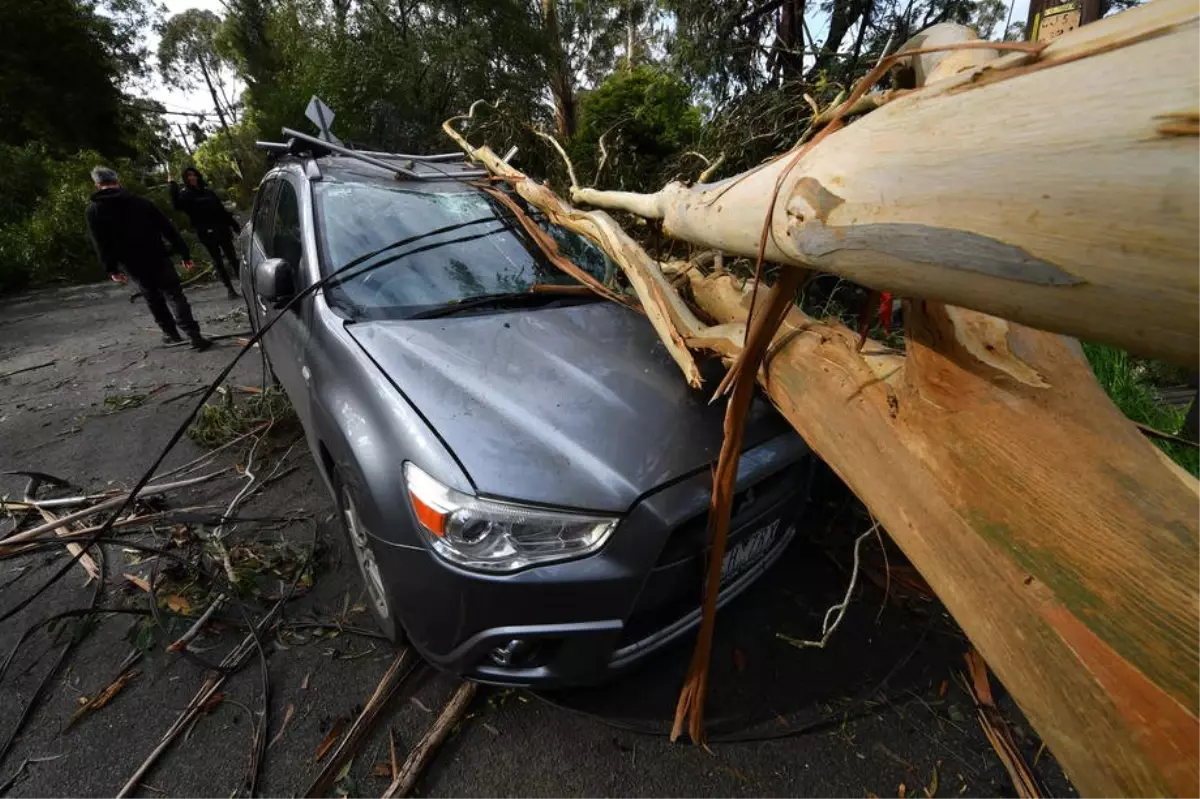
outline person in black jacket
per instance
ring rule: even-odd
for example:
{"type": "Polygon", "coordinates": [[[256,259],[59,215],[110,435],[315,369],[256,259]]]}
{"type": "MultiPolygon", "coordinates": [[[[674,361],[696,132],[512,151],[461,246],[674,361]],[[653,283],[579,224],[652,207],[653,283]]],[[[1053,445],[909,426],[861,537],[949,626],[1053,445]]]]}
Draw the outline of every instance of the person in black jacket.
{"type": "Polygon", "coordinates": [[[130,194],[121,188],[118,174],[109,168],[98,166],[91,171],[97,189],[85,213],[86,221],[97,255],[114,281],[123,284],[132,279],[143,295],[167,343],[182,341],[180,331],[188,335],[194,348],[202,350],[212,346],[201,334],[170,258],[170,252],[163,242],[166,238],[189,272],[193,265],[189,249],[172,222],[148,199],[130,194]],[[168,300],[174,312],[168,309],[168,300]]]}
{"type": "Polygon", "coordinates": [[[183,170],[182,177],[184,184],[182,188],[172,179],[169,184],[174,207],[188,216],[201,242],[211,256],[215,270],[226,287],[230,299],[237,299],[237,295],[222,261],[222,250],[229,261],[235,276],[239,270],[239,264],[231,235],[241,229],[238,221],[226,208],[214,191],[207,187],[202,175],[197,169],[189,167],[183,170]]]}

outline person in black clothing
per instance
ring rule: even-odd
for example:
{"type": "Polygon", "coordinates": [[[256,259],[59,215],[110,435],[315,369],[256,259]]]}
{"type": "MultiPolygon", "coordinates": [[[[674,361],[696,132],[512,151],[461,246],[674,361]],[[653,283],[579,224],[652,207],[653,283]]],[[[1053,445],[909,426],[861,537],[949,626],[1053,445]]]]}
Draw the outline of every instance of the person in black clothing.
{"type": "Polygon", "coordinates": [[[215,270],[226,287],[230,299],[237,299],[237,295],[222,261],[222,250],[229,261],[234,274],[238,275],[239,265],[232,237],[240,228],[238,221],[225,207],[213,190],[207,187],[202,175],[197,169],[189,167],[183,170],[182,177],[184,184],[182,188],[172,179],[169,184],[174,207],[188,216],[201,242],[211,256],[215,270]]]}
{"type": "Polygon", "coordinates": [[[86,221],[97,255],[114,281],[123,284],[132,279],[143,295],[167,343],[183,341],[180,330],[189,337],[194,348],[202,350],[212,346],[201,334],[170,258],[170,252],[164,244],[165,238],[182,259],[186,270],[193,267],[189,250],[173,223],[148,199],[127,193],[120,185],[118,174],[109,168],[98,166],[91,171],[97,189],[85,213],[86,221]],[[168,300],[174,312],[168,309],[168,300]]]}

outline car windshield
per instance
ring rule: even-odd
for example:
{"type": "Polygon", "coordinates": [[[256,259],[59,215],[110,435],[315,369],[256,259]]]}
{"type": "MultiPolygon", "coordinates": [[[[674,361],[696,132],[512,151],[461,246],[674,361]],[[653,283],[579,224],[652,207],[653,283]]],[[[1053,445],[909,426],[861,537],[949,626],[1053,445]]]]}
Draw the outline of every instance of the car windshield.
{"type": "MultiPolygon", "coordinates": [[[[322,270],[326,276],[358,259],[363,262],[327,288],[329,301],[357,318],[401,318],[470,298],[527,291],[536,284],[577,285],[576,281],[554,266],[504,207],[481,191],[412,190],[400,187],[356,183],[316,182],[315,192],[324,248],[322,270]],[[429,232],[462,225],[433,235],[429,232]]],[[[534,216],[555,240],[564,255],[602,281],[613,265],[599,248],[584,239],[534,216]]]]}

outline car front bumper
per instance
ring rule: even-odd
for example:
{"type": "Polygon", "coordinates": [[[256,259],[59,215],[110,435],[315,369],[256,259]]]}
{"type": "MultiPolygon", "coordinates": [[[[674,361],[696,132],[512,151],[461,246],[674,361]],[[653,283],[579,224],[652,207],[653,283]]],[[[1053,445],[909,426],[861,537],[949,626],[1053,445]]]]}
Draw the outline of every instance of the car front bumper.
{"type": "MultiPolygon", "coordinates": [[[[602,682],[696,627],[707,557],[706,513],[711,491],[711,473],[705,469],[644,496],[624,518],[602,551],[576,560],[528,569],[511,575],[488,575],[460,570],[423,548],[394,546],[377,539],[376,550],[392,602],[412,644],[435,666],[478,681],[502,685],[551,687],[602,682]]],[[[812,459],[801,439],[788,433],[744,453],[739,464],[738,489],[727,549],[726,577],[718,601],[721,606],[748,587],[777,560],[795,535],[795,521],[806,499],[812,459]]]]}

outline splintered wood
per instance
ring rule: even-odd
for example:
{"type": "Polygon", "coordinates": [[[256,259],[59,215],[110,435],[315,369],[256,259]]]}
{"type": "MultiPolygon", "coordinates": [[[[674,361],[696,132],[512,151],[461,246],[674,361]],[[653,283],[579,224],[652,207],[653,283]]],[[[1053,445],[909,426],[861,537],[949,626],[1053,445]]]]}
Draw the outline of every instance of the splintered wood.
{"type": "MultiPolygon", "coordinates": [[[[913,90],[847,98],[860,118],[755,170],[713,185],[670,186],[650,196],[573,187],[573,200],[662,220],[665,232],[703,249],[754,257],[763,244],[766,260],[832,272],[904,298],[906,350],[865,342],[843,325],[788,309],[765,360],[742,361],[786,419],[860,498],[953,614],[1084,794],[1193,794],[1200,783],[1200,642],[1195,617],[1200,604],[1200,490],[1126,419],[1096,383],[1076,341],[1029,326],[1076,335],[1195,365],[1200,301],[1195,239],[1200,222],[1200,160],[1192,121],[1200,88],[1200,9],[1193,0],[1158,0],[1064,35],[1043,49],[1002,55],[953,26],[938,31],[943,52],[915,39],[902,54],[925,84],[913,90]],[[1163,123],[1182,124],[1182,134],[1160,132],[1163,123]]],[[[696,266],[659,264],[603,212],[578,210],[454,129],[450,120],[443,128],[465,151],[556,223],[593,240],[620,266],[660,337],[693,386],[699,376],[688,348],[736,361],[746,347],[747,304],[754,288],[696,266]],[[663,274],[666,265],[683,285],[694,312],[663,274]]],[[[709,587],[699,642],[681,696],[675,731],[703,740],[703,704],[714,591],[709,587]]],[[[714,541],[728,520],[712,519],[714,541]]],[[[720,482],[711,509],[722,511],[720,482]]]]}

